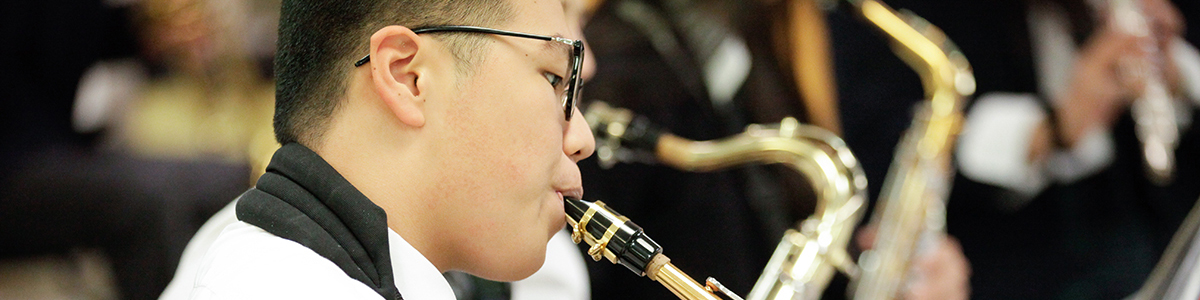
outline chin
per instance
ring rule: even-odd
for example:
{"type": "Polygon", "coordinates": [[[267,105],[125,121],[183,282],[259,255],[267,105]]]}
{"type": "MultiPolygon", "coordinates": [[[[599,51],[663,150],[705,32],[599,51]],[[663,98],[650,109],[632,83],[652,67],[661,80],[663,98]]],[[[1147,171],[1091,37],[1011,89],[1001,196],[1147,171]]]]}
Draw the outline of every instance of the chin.
{"type": "Polygon", "coordinates": [[[543,245],[540,250],[533,253],[523,253],[525,256],[505,260],[497,263],[498,268],[488,271],[473,274],[482,278],[495,281],[508,282],[522,280],[529,277],[541,268],[545,261],[545,255],[546,247],[543,245]]]}

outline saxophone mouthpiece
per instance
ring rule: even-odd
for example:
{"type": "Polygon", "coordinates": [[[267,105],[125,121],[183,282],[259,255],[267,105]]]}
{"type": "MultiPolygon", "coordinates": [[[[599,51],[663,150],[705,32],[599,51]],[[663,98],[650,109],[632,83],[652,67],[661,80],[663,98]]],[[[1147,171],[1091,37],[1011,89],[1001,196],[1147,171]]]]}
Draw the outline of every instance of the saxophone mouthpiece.
{"type": "Polygon", "coordinates": [[[602,258],[606,258],[612,262],[626,267],[640,276],[644,276],[654,257],[662,252],[662,247],[644,234],[642,229],[627,218],[609,209],[604,203],[599,201],[593,202],[566,197],[564,207],[568,222],[572,228],[572,240],[576,243],[585,242],[591,246],[587,252],[594,260],[598,261],[602,258]]]}
{"type": "Polygon", "coordinates": [[[596,262],[605,257],[613,263],[623,265],[639,276],[647,277],[662,284],[680,299],[691,300],[722,300],[718,293],[731,300],[743,300],[714,279],[710,278],[702,285],[670,263],[670,259],[663,255],[661,246],[645,235],[642,229],[627,218],[611,210],[601,201],[592,202],[564,196],[564,208],[568,223],[572,228],[572,240],[576,243],[584,242],[591,246],[587,252],[596,262]]]}

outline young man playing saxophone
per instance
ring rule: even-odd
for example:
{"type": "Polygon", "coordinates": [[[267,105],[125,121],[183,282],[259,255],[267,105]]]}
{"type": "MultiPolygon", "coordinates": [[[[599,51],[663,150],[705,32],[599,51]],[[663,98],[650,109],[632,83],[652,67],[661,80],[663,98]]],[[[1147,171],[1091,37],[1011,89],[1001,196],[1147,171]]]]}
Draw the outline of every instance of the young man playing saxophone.
{"type": "Polygon", "coordinates": [[[271,298],[454,299],[440,273],[456,269],[493,280],[514,281],[531,275],[543,262],[547,239],[563,226],[562,197],[582,197],[579,171],[574,163],[592,154],[594,140],[574,105],[583,53],[581,42],[561,37],[572,34],[559,1],[321,1],[283,1],[276,71],[278,76],[275,127],[281,145],[260,182],[237,201],[238,222],[225,228],[208,250],[192,285],[192,298],[271,298]]]}

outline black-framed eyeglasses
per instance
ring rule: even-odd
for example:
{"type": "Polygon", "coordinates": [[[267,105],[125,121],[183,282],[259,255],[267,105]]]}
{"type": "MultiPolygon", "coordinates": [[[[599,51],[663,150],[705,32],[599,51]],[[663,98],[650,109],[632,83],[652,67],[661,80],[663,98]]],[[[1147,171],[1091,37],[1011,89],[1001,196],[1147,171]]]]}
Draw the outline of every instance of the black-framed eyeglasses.
{"type": "MultiPolygon", "coordinates": [[[[443,32],[459,32],[491,34],[534,39],[562,43],[572,47],[572,52],[569,59],[567,78],[559,78],[558,83],[551,82],[562,98],[562,102],[566,120],[570,122],[576,103],[576,99],[580,89],[582,79],[580,75],[584,58],[584,46],[582,41],[564,38],[517,32],[482,27],[472,26],[446,25],[414,29],[413,32],[417,34],[443,32]]],[[[355,62],[354,66],[359,67],[371,61],[368,55],[355,62]]]]}

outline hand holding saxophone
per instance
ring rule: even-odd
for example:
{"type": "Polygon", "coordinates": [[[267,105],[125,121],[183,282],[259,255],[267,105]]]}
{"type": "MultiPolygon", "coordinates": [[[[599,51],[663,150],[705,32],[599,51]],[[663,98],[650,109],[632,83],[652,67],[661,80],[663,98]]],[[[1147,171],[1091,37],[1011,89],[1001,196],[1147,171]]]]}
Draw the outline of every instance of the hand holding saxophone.
{"type": "MultiPolygon", "coordinates": [[[[909,280],[905,285],[905,289],[900,292],[900,299],[913,300],[963,300],[968,299],[971,291],[969,281],[971,268],[958,241],[954,238],[945,234],[939,234],[934,239],[931,249],[918,253],[911,267],[909,280]]],[[[873,248],[877,227],[872,225],[860,229],[856,237],[856,242],[861,249],[868,250],[873,248]]]]}

